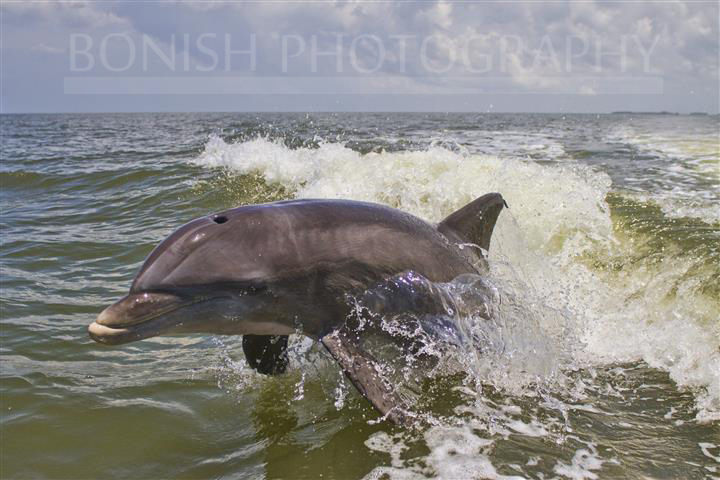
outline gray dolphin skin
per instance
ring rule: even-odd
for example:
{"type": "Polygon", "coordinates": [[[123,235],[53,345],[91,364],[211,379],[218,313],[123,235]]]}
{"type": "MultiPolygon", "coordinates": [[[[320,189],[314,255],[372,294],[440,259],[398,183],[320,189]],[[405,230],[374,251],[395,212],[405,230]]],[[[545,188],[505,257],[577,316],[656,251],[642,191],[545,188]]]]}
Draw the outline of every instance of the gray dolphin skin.
{"type": "Polygon", "coordinates": [[[409,274],[435,282],[448,282],[462,274],[486,272],[487,266],[483,251],[487,251],[496,220],[505,203],[500,193],[483,195],[434,226],[400,210],[376,204],[344,200],[295,200],[245,206],[198,218],[179,228],[151,252],[134,280],[127,295],[103,310],[89,327],[90,338],[102,344],[117,345],[161,335],[196,333],[243,335],[243,349],[250,366],[265,374],[281,374],[287,367],[286,348],[289,334],[301,333],[322,343],[361,393],[388,419],[400,424],[411,422],[399,397],[380,374],[376,359],[364,350],[352,330],[353,306],[349,299],[400,276],[409,274]],[[470,243],[482,248],[465,248],[470,243]]]}

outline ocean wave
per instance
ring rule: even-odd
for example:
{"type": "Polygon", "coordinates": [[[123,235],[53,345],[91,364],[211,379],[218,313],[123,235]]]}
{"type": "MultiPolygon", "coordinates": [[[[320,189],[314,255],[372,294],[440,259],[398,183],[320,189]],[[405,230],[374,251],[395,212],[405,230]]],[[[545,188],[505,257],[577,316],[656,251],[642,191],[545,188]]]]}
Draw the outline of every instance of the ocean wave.
{"type": "Polygon", "coordinates": [[[661,126],[654,129],[652,125],[625,125],[616,128],[604,138],[606,142],[624,144],[630,147],[637,157],[632,160],[646,167],[626,176],[623,180],[627,187],[638,189],[637,195],[648,201],[656,203],[668,217],[679,218],[687,217],[700,219],[711,224],[720,224],[720,142],[718,138],[720,131],[718,125],[706,124],[698,125],[696,131],[690,132],[665,131],[661,126]]]}
{"type": "MultiPolygon", "coordinates": [[[[420,151],[359,153],[339,143],[321,143],[315,148],[289,148],[280,142],[261,138],[231,144],[213,135],[194,163],[208,167],[224,167],[239,175],[253,174],[269,184],[280,184],[297,198],[349,198],[386,204],[415,214],[429,221],[437,221],[485,192],[501,191],[511,208],[501,216],[490,248],[492,273],[505,297],[524,300],[522,312],[536,314],[536,320],[556,350],[570,353],[570,362],[562,368],[641,360],[664,371],[682,388],[691,388],[696,394],[697,421],[720,420],[720,361],[718,324],[711,320],[720,314],[719,298],[704,293],[703,286],[683,276],[693,261],[682,256],[637,258],[634,254],[636,238],[616,234],[606,198],[612,186],[608,175],[580,164],[538,164],[520,158],[462,154],[437,146],[420,151]]],[[[508,365],[505,374],[515,367],[508,365]]]]}

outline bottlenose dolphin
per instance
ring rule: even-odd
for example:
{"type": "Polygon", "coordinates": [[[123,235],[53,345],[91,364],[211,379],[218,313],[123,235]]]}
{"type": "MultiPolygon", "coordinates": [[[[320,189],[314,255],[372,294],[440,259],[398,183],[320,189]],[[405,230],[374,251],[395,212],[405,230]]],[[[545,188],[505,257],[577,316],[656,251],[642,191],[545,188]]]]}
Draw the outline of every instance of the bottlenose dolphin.
{"type": "MultiPolygon", "coordinates": [[[[249,365],[264,374],[284,373],[288,361],[286,351],[289,334],[301,333],[321,342],[343,369],[347,377],[385,417],[400,424],[408,420],[400,398],[380,373],[376,360],[364,350],[352,330],[353,306],[349,299],[364,296],[373,301],[372,286],[390,285],[383,292],[402,298],[423,296],[423,283],[414,280],[420,278],[435,282],[448,282],[462,274],[486,272],[487,266],[485,256],[496,220],[505,203],[500,193],[491,193],[480,197],[434,226],[408,213],[377,204],[344,200],[293,200],[245,206],[198,218],[179,228],[151,252],[134,280],[127,295],[103,310],[89,327],[90,337],[101,344],[116,345],[165,334],[200,333],[243,335],[243,349],[249,365]]],[[[400,304],[423,305],[414,300],[400,304]]]]}

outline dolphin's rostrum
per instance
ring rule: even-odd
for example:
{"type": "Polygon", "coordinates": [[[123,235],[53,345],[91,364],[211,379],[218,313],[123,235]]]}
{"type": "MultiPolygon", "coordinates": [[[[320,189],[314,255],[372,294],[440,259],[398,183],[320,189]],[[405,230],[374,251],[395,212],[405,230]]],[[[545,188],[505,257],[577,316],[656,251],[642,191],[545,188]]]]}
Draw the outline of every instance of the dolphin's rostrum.
{"type": "MultiPolygon", "coordinates": [[[[201,333],[243,335],[243,349],[251,367],[264,374],[282,373],[287,365],[287,335],[298,332],[322,342],[360,392],[388,419],[404,424],[408,418],[400,400],[380,374],[375,359],[362,348],[350,326],[353,307],[347,299],[407,273],[434,282],[448,282],[461,275],[486,271],[484,253],[489,247],[493,227],[505,203],[500,193],[491,193],[478,198],[434,226],[410,214],[378,204],[343,200],[294,200],[241,207],[196,219],[178,229],[156,247],[143,264],[127,295],[102,311],[88,329],[93,340],[108,345],[122,344],[164,334],[201,333]],[[468,243],[482,248],[465,248],[468,243]]],[[[403,290],[395,288],[397,295],[403,296],[403,290]]]]}

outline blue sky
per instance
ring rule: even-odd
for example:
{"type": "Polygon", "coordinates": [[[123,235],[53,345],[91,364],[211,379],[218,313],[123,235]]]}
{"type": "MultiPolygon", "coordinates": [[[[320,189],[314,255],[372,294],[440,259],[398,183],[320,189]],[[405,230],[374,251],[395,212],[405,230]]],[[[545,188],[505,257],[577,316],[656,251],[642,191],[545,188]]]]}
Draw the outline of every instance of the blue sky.
{"type": "Polygon", "coordinates": [[[500,111],[580,112],[639,111],[718,112],[719,18],[718,2],[445,2],[221,2],[133,2],[2,2],[2,112],[175,111],[500,111]]]}

